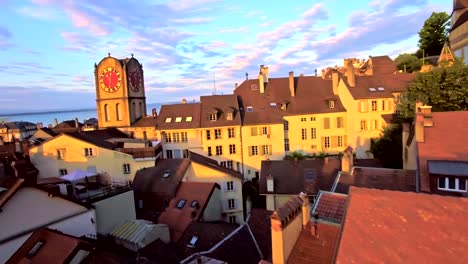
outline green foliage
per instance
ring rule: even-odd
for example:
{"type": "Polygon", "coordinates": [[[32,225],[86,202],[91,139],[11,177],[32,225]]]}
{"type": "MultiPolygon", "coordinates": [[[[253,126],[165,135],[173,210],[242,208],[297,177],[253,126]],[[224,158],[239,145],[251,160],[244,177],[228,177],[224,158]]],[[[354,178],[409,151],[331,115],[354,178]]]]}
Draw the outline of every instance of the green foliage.
{"type": "Polygon", "coordinates": [[[415,105],[418,100],[425,104],[432,106],[432,111],[436,112],[447,111],[453,111],[468,110],[468,67],[458,62],[449,67],[438,67],[427,73],[419,73],[413,81],[408,87],[407,91],[403,95],[398,106],[401,118],[413,118],[415,105]]]}
{"type": "Polygon", "coordinates": [[[322,152],[319,153],[316,157],[316,158],[320,159],[324,159],[329,156],[328,153],[322,151],[322,152]]]}
{"type": "Polygon", "coordinates": [[[389,168],[402,169],[402,124],[397,124],[399,125],[390,126],[385,129],[382,137],[376,140],[371,140],[371,146],[370,151],[381,163],[384,168],[389,168]]]}
{"type": "Polygon", "coordinates": [[[449,24],[450,16],[445,12],[433,12],[431,16],[426,20],[422,28],[419,32],[419,48],[425,51],[425,56],[432,56],[439,55],[444,44],[447,40],[448,36],[449,24]]]}
{"type": "Polygon", "coordinates": [[[298,159],[296,160],[301,160],[306,158],[306,156],[299,151],[296,151],[292,152],[288,155],[285,156],[285,160],[293,160],[298,159]]]}
{"type": "Polygon", "coordinates": [[[396,65],[397,63],[397,68],[405,72],[411,72],[420,70],[420,69],[422,65],[422,60],[418,59],[418,57],[414,55],[406,53],[402,54],[400,54],[395,60],[396,65]]]}

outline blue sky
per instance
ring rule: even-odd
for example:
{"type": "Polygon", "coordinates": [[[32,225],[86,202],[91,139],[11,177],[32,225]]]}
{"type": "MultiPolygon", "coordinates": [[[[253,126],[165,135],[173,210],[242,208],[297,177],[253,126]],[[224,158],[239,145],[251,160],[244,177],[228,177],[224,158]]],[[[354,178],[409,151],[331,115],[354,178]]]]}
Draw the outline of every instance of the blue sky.
{"type": "Polygon", "coordinates": [[[232,93],[235,83],[243,83],[246,71],[252,79],[257,77],[260,64],[270,67],[270,77],[285,77],[290,70],[298,74],[313,75],[316,69],[342,64],[343,59],[350,57],[365,58],[369,56],[388,55],[392,57],[404,52],[414,52],[417,48],[418,32],[431,13],[444,11],[450,14],[452,9],[452,0],[379,0],[269,1],[182,0],[178,1],[146,0],[113,1],[109,0],[0,0],[0,113],[35,110],[95,108],[94,65],[109,53],[118,58],[129,57],[132,53],[143,64],[147,99],[147,103],[180,101],[184,98],[197,101],[199,96],[212,94],[214,90],[213,80],[216,79],[216,93],[232,93]]]}

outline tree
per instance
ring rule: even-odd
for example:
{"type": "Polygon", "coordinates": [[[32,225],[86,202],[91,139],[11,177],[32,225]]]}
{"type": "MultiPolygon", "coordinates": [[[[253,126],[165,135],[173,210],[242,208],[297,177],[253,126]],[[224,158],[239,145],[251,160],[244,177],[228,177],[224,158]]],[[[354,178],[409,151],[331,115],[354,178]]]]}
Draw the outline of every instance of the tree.
{"type": "Polygon", "coordinates": [[[372,139],[371,144],[370,150],[376,159],[380,161],[383,167],[390,168],[401,169],[403,164],[402,159],[402,124],[396,124],[388,127],[384,129],[384,133],[382,137],[376,140],[372,139]]]}
{"type": "Polygon", "coordinates": [[[447,67],[438,67],[427,73],[419,73],[413,81],[409,85],[406,91],[401,98],[398,108],[401,118],[414,118],[414,109],[416,101],[420,101],[425,104],[432,106],[432,111],[436,112],[447,111],[453,111],[468,110],[468,67],[457,61],[453,66],[447,67]]]}
{"type": "Polygon", "coordinates": [[[411,72],[420,70],[422,63],[423,62],[414,55],[406,53],[402,54],[400,54],[395,60],[396,65],[397,63],[397,68],[405,72],[411,72]]]}
{"type": "Polygon", "coordinates": [[[419,32],[419,49],[424,50],[425,56],[432,56],[439,55],[444,44],[448,37],[449,25],[450,16],[445,12],[433,12],[431,16],[426,20],[422,28],[419,32]]]}

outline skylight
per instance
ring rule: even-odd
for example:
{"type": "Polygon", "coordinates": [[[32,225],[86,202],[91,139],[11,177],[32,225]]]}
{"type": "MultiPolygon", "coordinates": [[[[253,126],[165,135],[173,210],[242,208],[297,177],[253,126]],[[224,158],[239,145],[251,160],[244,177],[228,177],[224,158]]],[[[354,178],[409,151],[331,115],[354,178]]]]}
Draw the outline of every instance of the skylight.
{"type": "Polygon", "coordinates": [[[378,87],[378,89],[377,87],[378,91],[384,91],[385,90],[384,87],[378,87]]]}
{"type": "Polygon", "coordinates": [[[191,122],[192,120],[192,116],[189,116],[185,118],[186,123],[187,122],[191,122]]]}
{"type": "Polygon", "coordinates": [[[27,254],[27,257],[31,258],[32,257],[37,254],[37,253],[45,243],[45,241],[41,240],[37,242],[36,243],[30,250],[27,254]]]}
{"type": "Polygon", "coordinates": [[[198,240],[198,236],[193,236],[189,243],[188,242],[187,247],[193,248],[198,240]]]}
{"type": "Polygon", "coordinates": [[[191,203],[190,207],[195,208],[197,205],[198,207],[198,203],[199,204],[197,200],[193,200],[191,203]]]}
{"type": "Polygon", "coordinates": [[[165,170],[163,173],[162,177],[165,178],[167,178],[171,175],[170,170],[165,170]]]}
{"type": "Polygon", "coordinates": [[[276,107],[276,103],[272,102],[274,103],[270,103],[270,107],[276,107]]]}
{"type": "Polygon", "coordinates": [[[251,106],[247,106],[247,112],[253,112],[253,107],[251,106]]]}
{"type": "Polygon", "coordinates": [[[182,117],[176,117],[175,122],[181,122],[182,121],[182,117]]]}
{"type": "Polygon", "coordinates": [[[186,202],[186,200],[182,199],[180,200],[179,201],[177,205],[177,208],[180,209],[182,209],[184,206],[186,202]]]}
{"type": "Polygon", "coordinates": [[[165,120],[166,123],[170,123],[172,120],[172,118],[171,117],[167,117],[165,120]]]}
{"type": "Polygon", "coordinates": [[[373,92],[377,91],[376,88],[371,88],[373,87],[369,88],[369,91],[373,92]]]}

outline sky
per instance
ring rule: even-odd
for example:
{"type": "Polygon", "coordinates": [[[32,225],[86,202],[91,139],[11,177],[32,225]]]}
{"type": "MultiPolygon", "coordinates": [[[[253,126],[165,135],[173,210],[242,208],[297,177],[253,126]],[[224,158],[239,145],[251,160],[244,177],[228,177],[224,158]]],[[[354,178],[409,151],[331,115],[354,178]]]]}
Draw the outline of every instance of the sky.
{"type": "Polygon", "coordinates": [[[260,64],[270,68],[270,78],[287,76],[291,70],[296,74],[314,75],[316,68],[320,74],[322,68],[342,64],[344,58],[367,58],[371,56],[388,55],[394,59],[399,53],[417,51],[418,32],[432,12],[452,12],[452,1],[448,0],[323,0],[264,1],[180,0],[163,1],[133,0],[126,1],[100,0],[0,0],[0,113],[63,109],[95,108],[94,65],[110,53],[112,57],[123,58],[133,55],[143,66],[147,103],[179,102],[184,98],[190,101],[199,99],[199,95],[232,94],[236,82],[240,84],[247,78],[257,78],[260,64]]]}

